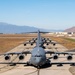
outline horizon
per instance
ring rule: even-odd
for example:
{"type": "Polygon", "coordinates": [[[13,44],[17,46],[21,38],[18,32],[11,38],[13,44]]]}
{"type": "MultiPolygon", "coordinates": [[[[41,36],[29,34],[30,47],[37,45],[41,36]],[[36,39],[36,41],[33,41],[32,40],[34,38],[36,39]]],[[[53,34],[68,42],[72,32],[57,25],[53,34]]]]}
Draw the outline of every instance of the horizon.
{"type": "Polygon", "coordinates": [[[24,25],[38,28],[49,29],[61,30],[65,29],[75,26],[75,20],[74,22],[75,16],[75,0],[60,0],[62,1],[58,0],[17,0],[19,1],[15,0],[1,0],[0,3],[0,22],[2,22],[10,24],[14,24],[20,26],[26,26],[24,25]]]}
{"type": "MultiPolygon", "coordinates": [[[[67,30],[65,29],[49,29],[41,28],[33,26],[23,25],[12,24],[4,22],[0,22],[0,26],[1,24],[1,23],[5,25],[7,25],[12,26],[10,25],[15,26],[23,26],[32,27],[40,29],[51,30],[67,30]]],[[[71,26],[73,27],[69,27],[66,29],[70,28],[75,27],[75,26],[71,26]]]]}

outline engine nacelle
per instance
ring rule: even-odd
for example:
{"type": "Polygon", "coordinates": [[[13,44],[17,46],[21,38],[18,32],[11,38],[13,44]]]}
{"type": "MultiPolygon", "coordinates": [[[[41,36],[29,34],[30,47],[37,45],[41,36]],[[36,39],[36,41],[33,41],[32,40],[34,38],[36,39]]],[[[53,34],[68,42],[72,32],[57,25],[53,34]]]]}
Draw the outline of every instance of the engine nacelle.
{"type": "Polygon", "coordinates": [[[9,54],[8,56],[7,54],[5,57],[5,60],[9,60],[10,58],[9,54]]]}
{"type": "Polygon", "coordinates": [[[26,46],[26,44],[23,45],[26,46]]]}
{"type": "Polygon", "coordinates": [[[33,45],[33,43],[30,44],[33,45]]]}
{"type": "Polygon", "coordinates": [[[46,45],[49,45],[49,43],[46,43],[46,45]]]}
{"type": "Polygon", "coordinates": [[[57,44],[53,43],[53,47],[54,46],[57,44]]]}
{"type": "Polygon", "coordinates": [[[72,55],[68,55],[67,58],[67,60],[72,60],[73,56],[72,58],[72,55]]]}
{"type": "Polygon", "coordinates": [[[19,55],[19,60],[23,60],[24,59],[24,55],[19,55]]]}
{"type": "Polygon", "coordinates": [[[56,53],[53,57],[53,59],[56,59],[54,60],[58,59],[58,55],[56,53]]]}

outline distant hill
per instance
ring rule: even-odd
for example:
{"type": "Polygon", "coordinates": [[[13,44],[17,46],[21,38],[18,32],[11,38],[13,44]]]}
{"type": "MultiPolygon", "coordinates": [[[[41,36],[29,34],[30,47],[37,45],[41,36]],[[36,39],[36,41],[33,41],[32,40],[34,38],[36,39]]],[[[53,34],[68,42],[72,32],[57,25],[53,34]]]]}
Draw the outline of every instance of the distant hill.
{"type": "Polygon", "coordinates": [[[0,33],[22,33],[24,32],[35,31],[39,29],[35,27],[25,26],[19,26],[6,23],[0,22],[0,33]]]}
{"type": "Polygon", "coordinates": [[[44,29],[40,29],[35,27],[25,26],[21,26],[10,24],[2,22],[0,22],[0,33],[10,33],[8,34],[13,33],[20,33],[31,32],[39,30],[38,29],[42,31],[57,32],[63,31],[61,30],[55,30],[51,29],[51,30],[44,29]]]}
{"type": "Polygon", "coordinates": [[[63,31],[68,32],[75,32],[75,26],[70,28],[69,28],[63,31]]]}

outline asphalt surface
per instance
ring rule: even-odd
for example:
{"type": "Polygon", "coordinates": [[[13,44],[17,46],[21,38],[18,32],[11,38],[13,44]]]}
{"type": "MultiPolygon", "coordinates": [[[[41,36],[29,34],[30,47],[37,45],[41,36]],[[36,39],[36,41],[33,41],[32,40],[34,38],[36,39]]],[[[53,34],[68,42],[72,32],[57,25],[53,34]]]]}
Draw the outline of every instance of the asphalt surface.
{"type": "MultiPolygon", "coordinates": [[[[0,75],[66,75],[64,74],[68,75],[72,75],[73,74],[69,71],[70,67],[69,65],[65,65],[60,67],[57,67],[57,65],[53,65],[53,66],[40,69],[34,68],[36,67],[21,65],[11,66],[6,64],[4,65],[5,64],[0,64],[0,75]]],[[[31,47],[30,45],[25,46],[24,47],[22,43],[21,45],[20,45],[9,51],[10,52],[21,52],[27,50],[32,50],[32,49],[34,46],[31,47]]],[[[58,44],[56,46],[52,46],[52,45],[47,46],[48,49],[45,50],[50,50],[54,51],[63,52],[67,50],[68,49],[63,46],[58,44]]],[[[8,61],[12,61],[21,62],[28,61],[29,60],[31,55],[29,55],[25,56],[25,59],[23,60],[19,60],[17,55],[13,55],[15,56],[11,56],[11,60],[8,61]]],[[[67,60],[67,56],[61,55],[59,55],[63,57],[64,58],[60,58],[56,60],[51,59],[52,62],[66,62],[67,60]]],[[[0,56],[0,62],[9,62],[4,60],[4,56],[0,56]]],[[[71,61],[67,61],[70,62],[71,62],[75,60],[75,56],[73,56],[73,60],[71,61]]],[[[49,54],[48,53],[47,57],[51,56],[49,54]]]]}

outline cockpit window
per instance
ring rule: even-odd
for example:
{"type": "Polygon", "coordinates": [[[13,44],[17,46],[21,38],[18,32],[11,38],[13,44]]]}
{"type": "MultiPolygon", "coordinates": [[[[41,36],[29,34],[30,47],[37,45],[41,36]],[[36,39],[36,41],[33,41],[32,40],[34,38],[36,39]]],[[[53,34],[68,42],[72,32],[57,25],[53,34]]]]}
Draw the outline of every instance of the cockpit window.
{"type": "Polygon", "coordinates": [[[35,55],[35,57],[42,57],[42,55],[35,55]]]}

